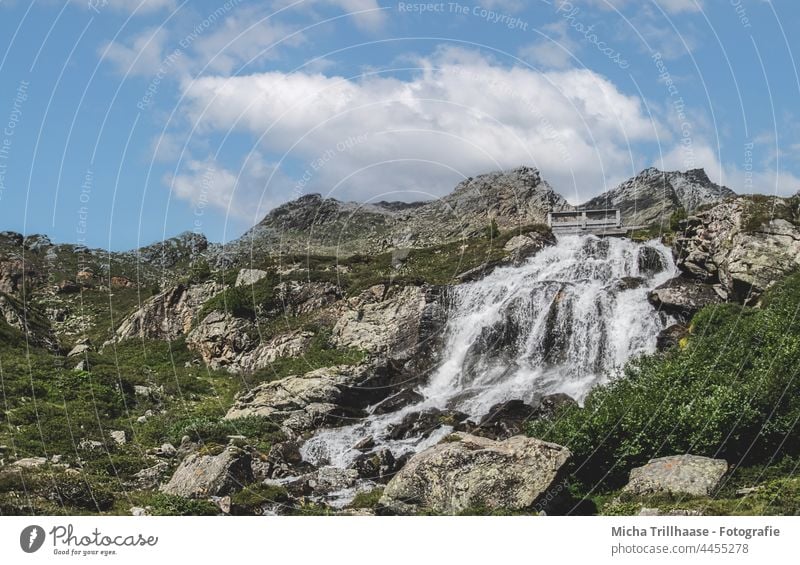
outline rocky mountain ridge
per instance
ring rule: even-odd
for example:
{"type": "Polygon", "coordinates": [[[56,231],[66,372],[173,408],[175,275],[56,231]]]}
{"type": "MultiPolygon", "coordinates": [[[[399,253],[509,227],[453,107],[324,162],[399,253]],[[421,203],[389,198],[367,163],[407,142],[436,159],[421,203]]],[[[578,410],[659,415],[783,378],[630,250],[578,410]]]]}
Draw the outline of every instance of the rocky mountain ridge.
{"type": "Polygon", "coordinates": [[[672,214],[680,210],[691,213],[702,207],[736,196],[735,192],[728,188],[712,182],[703,169],[694,169],[683,172],[677,171],[667,172],[652,168],[648,168],[616,187],[582,204],[581,208],[589,209],[606,208],[620,208],[625,225],[648,226],[658,224],[665,226],[672,214]]]}

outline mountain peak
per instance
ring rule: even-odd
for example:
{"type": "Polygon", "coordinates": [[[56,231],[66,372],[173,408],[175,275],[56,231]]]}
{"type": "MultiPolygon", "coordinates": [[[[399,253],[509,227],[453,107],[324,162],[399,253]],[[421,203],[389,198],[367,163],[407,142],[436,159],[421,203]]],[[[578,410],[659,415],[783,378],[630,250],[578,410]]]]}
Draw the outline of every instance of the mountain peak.
{"type": "Polygon", "coordinates": [[[711,181],[704,169],[698,168],[685,171],[662,171],[654,167],[649,167],[616,187],[586,202],[582,207],[589,208],[620,208],[624,221],[627,225],[650,225],[666,221],[672,213],[681,207],[690,212],[702,205],[713,203],[735,195],[734,191],[711,181]]]}

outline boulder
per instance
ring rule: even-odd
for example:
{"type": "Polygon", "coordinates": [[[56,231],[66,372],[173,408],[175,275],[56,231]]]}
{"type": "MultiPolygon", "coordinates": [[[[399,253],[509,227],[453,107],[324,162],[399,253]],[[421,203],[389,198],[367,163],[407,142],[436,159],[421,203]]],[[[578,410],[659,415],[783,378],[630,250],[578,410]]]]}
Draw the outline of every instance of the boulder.
{"type": "Polygon", "coordinates": [[[524,436],[516,436],[500,442],[457,432],[441,443],[413,456],[386,486],[380,504],[389,511],[400,514],[410,514],[427,511],[443,514],[455,514],[473,508],[516,510],[533,510],[537,503],[544,499],[559,480],[563,469],[571,455],[567,448],[524,436]]]}
{"type": "Polygon", "coordinates": [[[400,391],[389,396],[373,407],[371,413],[374,415],[380,415],[395,412],[404,407],[421,402],[425,397],[411,388],[405,388],[400,391]]]}
{"type": "Polygon", "coordinates": [[[556,240],[551,232],[540,233],[538,232],[530,232],[525,234],[513,236],[504,246],[504,251],[508,254],[502,263],[506,265],[520,266],[527,259],[531,257],[546,247],[555,244],[556,240]]]}
{"type": "Polygon", "coordinates": [[[650,460],[645,466],[633,469],[630,473],[629,483],[624,487],[623,492],[637,496],[664,493],[679,495],[700,496],[709,496],[715,492],[728,468],[727,461],[692,455],[677,455],[650,460]]]}
{"type": "Polygon", "coordinates": [[[414,438],[426,438],[443,426],[448,425],[456,429],[465,425],[469,415],[453,410],[444,410],[436,408],[432,408],[417,412],[409,412],[399,423],[391,425],[387,430],[389,439],[400,440],[414,438]]]}
{"type": "Polygon", "coordinates": [[[155,489],[159,486],[169,470],[169,464],[163,461],[161,461],[152,466],[141,470],[133,475],[133,486],[140,489],[149,490],[155,489]]]}
{"type": "Polygon", "coordinates": [[[88,343],[79,343],[73,347],[67,355],[69,357],[84,355],[91,351],[91,345],[88,343]]]}
{"type": "Polygon", "coordinates": [[[682,324],[672,324],[660,332],[657,337],[656,344],[657,351],[664,351],[679,346],[682,340],[688,336],[688,328],[682,324]]]}
{"type": "Polygon", "coordinates": [[[658,273],[664,271],[667,267],[666,261],[657,249],[648,245],[643,245],[639,250],[637,260],[639,274],[644,277],[651,277],[658,273]]]}
{"type": "Polygon", "coordinates": [[[235,284],[236,287],[243,286],[252,285],[266,277],[269,272],[257,269],[241,269],[238,274],[235,284]]]}
{"type": "Polygon", "coordinates": [[[357,457],[350,467],[358,473],[360,478],[376,482],[383,483],[388,482],[403,466],[409,457],[408,454],[399,458],[395,457],[389,449],[381,449],[370,453],[363,453],[357,457]]]}
{"type": "Polygon", "coordinates": [[[124,430],[116,430],[109,432],[109,437],[118,445],[124,445],[126,442],[126,434],[124,430]]]}
{"type": "Polygon", "coordinates": [[[652,291],[648,295],[648,300],[656,307],[687,322],[694,314],[707,305],[719,303],[722,301],[711,285],[681,276],[669,280],[652,291]]]}
{"type": "Polygon", "coordinates": [[[26,469],[33,469],[44,466],[47,462],[47,459],[44,457],[29,457],[25,458],[19,459],[11,463],[8,467],[8,469],[15,469],[19,470],[26,469]]]}
{"type": "Polygon", "coordinates": [[[186,342],[190,349],[199,353],[208,366],[215,369],[224,367],[234,372],[239,371],[239,359],[244,352],[253,347],[257,333],[254,324],[247,320],[233,316],[232,314],[220,311],[214,311],[209,314],[188,334],[186,342]]]}
{"type": "Polygon", "coordinates": [[[167,484],[161,488],[163,493],[191,498],[204,498],[212,496],[223,496],[240,490],[245,486],[253,482],[251,463],[251,457],[247,452],[235,447],[228,447],[217,455],[202,455],[198,453],[192,453],[183,460],[167,484]]]}
{"type": "Polygon", "coordinates": [[[363,415],[362,410],[377,399],[375,395],[389,394],[391,389],[386,390],[386,371],[383,367],[363,366],[337,366],[314,370],[304,375],[293,376],[259,385],[251,390],[237,396],[234,406],[229,410],[225,418],[230,420],[250,416],[262,416],[281,422],[286,431],[291,435],[309,431],[323,425],[339,425],[347,422],[346,418],[363,415]]]}

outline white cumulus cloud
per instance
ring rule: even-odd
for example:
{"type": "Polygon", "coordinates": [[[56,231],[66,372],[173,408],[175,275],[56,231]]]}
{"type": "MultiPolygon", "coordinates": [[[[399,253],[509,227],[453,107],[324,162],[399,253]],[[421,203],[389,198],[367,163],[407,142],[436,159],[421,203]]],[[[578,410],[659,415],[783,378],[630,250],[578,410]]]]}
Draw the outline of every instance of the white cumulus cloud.
{"type": "Polygon", "coordinates": [[[605,77],[586,69],[554,70],[542,73],[528,68],[502,66],[470,51],[445,50],[432,57],[419,60],[420,71],[405,79],[379,73],[354,80],[320,74],[270,72],[234,77],[203,77],[185,84],[186,115],[200,134],[234,131],[252,133],[260,147],[285,163],[300,163],[299,170],[312,173],[303,188],[334,193],[336,197],[361,200],[390,196],[416,199],[423,193],[431,197],[449,192],[460,177],[525,164],[537,166],[564,195],[576,201],[594,194],[634,172],[642,163],[640,157],[631,153],[630,144],[655,138],[660,126],[652,122],[635,96],[625,95],[605,77]]]}

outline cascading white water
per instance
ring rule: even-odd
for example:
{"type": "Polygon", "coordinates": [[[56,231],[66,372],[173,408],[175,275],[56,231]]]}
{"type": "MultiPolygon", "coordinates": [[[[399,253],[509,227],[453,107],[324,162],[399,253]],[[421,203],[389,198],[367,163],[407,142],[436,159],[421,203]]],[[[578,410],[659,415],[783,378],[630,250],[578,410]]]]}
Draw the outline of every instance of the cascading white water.
{"type": "Polygon", "coordinates": [[[452,431],[446,425],[427,437],[390,440],[387,432],[409,414],[432,408],[447,408],[466,413],[476,421],[498,403],[516,399],[532,404],[544,395],[562,392],[581,402],[592,387],[605,380],[633,356],[654,351],[657,336],[666,323],[647,301],[647,292],[674,276],[675,268],[670,251],[657,241],[640,244],[624,238],[599,238],[592,236],[562,236],[555,245],[538,253],[521,266],[498,269],[480,281],[455,287],[441,361],[426,385],[418,390],[424,400],[390,414],[375,415],[348,427],[321,430],[301,447],[304,459],[316,465],[348,466],[361,452],[352,448],[360,440],[371,435],[378,448],[390,448],[395,455],[425,449],[452,431]]]}

